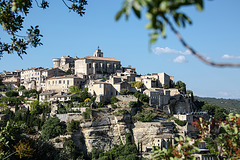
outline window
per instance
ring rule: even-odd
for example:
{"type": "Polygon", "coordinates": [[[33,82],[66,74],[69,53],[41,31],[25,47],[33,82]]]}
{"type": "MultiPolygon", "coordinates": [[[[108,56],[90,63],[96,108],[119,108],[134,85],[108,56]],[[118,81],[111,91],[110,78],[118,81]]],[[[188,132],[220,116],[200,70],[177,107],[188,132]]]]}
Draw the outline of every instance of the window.
{"type": "Polygon", "coordinates": [[[69,80],[67,80],[67,84],[69,85],[69,80]]]}
{"type": "Polygon", "coordinates": [[[89,63],[89,68],[91,68],[91,63],[89,63]]]}
{"type": "Polygon", "coordinates": [[[59,80],[59,84],[61,84],[61,80],[59,80]]]}
{"type": "Polygon", "coordinates": [[[57,81],[55,81],[55,84],[57,84],[57,81]]]}
{"type": "Polygon", "coordinates": [[[52,84],[54,84],[54,81],[52,81],[52,84]]]}
{"type": "Polygon", "coordinates": [[[49,83],[47,84],[50,84],[50,80],[49,83]]]}
{"type": "Polygon", "coordinates": [[[63,80],[63,84],[65,84],[65,80],[63,80]]]}
{"type": "Polygon", "coordinates": [[[102,84],[99,84],[99,88],[102,88],[102,84]]]}

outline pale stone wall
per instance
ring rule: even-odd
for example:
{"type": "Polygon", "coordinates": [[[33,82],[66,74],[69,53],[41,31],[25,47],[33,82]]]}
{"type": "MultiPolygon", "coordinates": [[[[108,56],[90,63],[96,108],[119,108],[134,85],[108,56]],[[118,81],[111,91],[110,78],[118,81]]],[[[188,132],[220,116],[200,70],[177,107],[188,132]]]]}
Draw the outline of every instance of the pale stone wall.
{"type": "Polygon", "coordinates": [[[63,91],[64,92],[68,92],[68,89],[69,87],[74,85],[80,87],[81,83],[82,83],[82,79],[78,77],[72,76],[64,76],[60,77],[54,77],[47,79],[46,86],[46,90],[55,90],[53,91],[59,92],[63,91]]]}

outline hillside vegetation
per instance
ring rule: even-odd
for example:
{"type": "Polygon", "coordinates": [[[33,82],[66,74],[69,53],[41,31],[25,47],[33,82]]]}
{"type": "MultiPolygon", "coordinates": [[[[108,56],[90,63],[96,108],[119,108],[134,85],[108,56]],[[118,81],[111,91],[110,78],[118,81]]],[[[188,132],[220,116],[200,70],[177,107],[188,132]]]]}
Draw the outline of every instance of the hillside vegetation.
{"type": "Polygon", "coordinates": [[[219,108],[224,108],[228,110],[230,112],[236,113],[240,113],[240,100],[231,99],[227,99],[219,98],[221,99],[213,98],[203,97],[199,97],[195,96],[195,98],[194,96],[195,100],[207,102],[207,103],[215,105],[221,107],[219,108]]]}

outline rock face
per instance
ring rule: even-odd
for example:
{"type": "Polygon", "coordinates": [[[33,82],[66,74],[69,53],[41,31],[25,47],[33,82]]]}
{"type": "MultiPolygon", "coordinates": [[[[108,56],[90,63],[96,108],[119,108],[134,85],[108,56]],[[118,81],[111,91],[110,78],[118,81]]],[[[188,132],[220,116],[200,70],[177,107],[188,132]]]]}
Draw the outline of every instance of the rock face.
{"type": "Polygon", "coordinates": [[[133,132],[134,141],[137,147],[139,143],[140,144],[142,145],[142,151],[145,152],[150,149],[155,145],[155,140],[157,135],[167,134],[171,134],[172,132],[172,128],[170,127],[174,126],[172,122],[167,122],[167,124],[159,122],[138,122],[134,123],[134,126],[132,130],[133,132]]]}
{"type": "Polygon", "coordinates": [[[104,151],[108,151],[114,147],[114,145],[120,145],[122,141],[123,145],[125,142],[125,132],[129,132],[129,128],[127,124],[123,121],[120,120],[116,117],[112,115],[108,115],[104,117],[92,122],[88,122],[83,124],[81,124],[81,131],[82,135],[79,134],[79,136],[85,139],[85,143],[86,149],[87,152],[91,152],[92,148],[94,147],[100,149],[104,151]]]}

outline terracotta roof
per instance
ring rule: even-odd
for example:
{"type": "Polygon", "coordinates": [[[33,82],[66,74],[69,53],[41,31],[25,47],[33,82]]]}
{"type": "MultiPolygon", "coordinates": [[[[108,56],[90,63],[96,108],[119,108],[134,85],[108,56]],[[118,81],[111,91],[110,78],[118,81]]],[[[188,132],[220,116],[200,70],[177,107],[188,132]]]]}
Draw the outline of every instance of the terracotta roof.
{"type": "Polygon", "coordinates": [[[63,75],[65,76],[52,77],[48,79],[58,79],[71,78],[80,78],[81,80],[81,78],[74,75],[63,75]]]}
{"type": "Polygon", "coordinates": [[[109,61],[113,61],[120,62],[120,61],[114,58],[98,57],[91,56],[87,56],[83,58],[81,58],[78,60],[87,59],[98,60],[109,61]]]}

